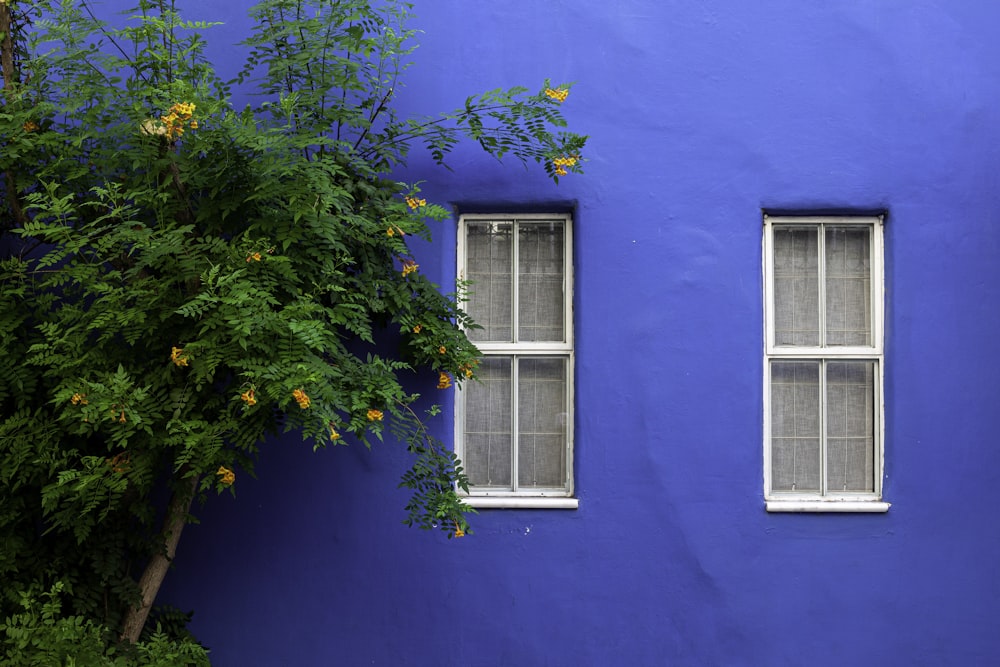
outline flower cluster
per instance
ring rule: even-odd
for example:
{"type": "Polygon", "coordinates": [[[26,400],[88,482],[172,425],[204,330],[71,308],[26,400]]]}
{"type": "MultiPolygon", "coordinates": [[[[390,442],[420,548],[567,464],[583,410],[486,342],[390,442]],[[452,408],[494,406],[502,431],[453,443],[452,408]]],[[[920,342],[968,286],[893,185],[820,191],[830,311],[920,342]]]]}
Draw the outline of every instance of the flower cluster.
{"type": "Polygon", "coordinates": [[[257,402],[253,388],[247,390],[240,395],[241,400],[248,406],[254,406],[257,402]]]}
{"type": "Polygon", "coordinates": [[[307,394],[301,389],[297,389],[292,392],[295,400],[298,404],[301,409],[306,409],[310,407],[311,401],[307,394]]]}
{"type": "Polygon", "coordinates": [[[452,386],[452,382],[451,378],[447,373],[443,372],[439,372],[439,381],[437,387],[439,389],[447,389],[452,386]]]}
{"type": "Polygon", "coordinates": [[[28,121],[23,124],[22,129],[27,133],[37,132],[40,128],[38,124],[32,121],[28,121]]]}
{"type": "Polygon", "coordinates": [[[178,138],[182,135],[185,129],[185,124],[192,129],[198,129],[198,122],[192,118],[195,107],[194,103],[175,103],[170,109],[167,115],[161,117],[161,120],[164,125],[164,135],[171,140],[178,138]]]}
{"type": "Polygon", "coordinates": [[[182,348],[172,347],[171,352],[171,360],[177,367],[185,367],[189,365],[189,359],[187,355],[185,355],[182,348]]]}
{"type": "Polygon", "coordinates": [[[411,209],[411,210],[415,210],[426,205],[427,204],[426,200],[422,198],[418,198],[407,196],[405,200],[407,204],[411,209]]]}
{"type": "Polygon", "coordinates": [[[460,370],[466,378],[471,378],[474,373],[474,367],[478,365],[479,361],[475,360],[469,364],[464,364],[460,366],[460,370]]]}
{"type": "Polygon", "coordinates": [[[559,102],[563,102],[567,97],[569,93],[568,89],[561,88],[555,89],[550,88],[546,88],[544,92],[546,96],[559,102]]]}
{"type": "Polygon", "coordinates": [[[129,454],[122,452],[109,459],[105,459],[110,468],[111,467],[113,472],[120,474],[128,472],[131,467],[129,454]]]}
{"type": "Polygon", "coordinates": [[[419,267],[417,263],[411,260],[403,260],[402,263],[403,266],[402,271],[402,276],[405,277],[411,273],[413,273],[417,271],[419,267]]]}
{"type": "Polygon", "coordinates": [[[382,421],[384,416],[382,411],[375,409],[369,409],[367,412],[367,417],[368,421],[382,421]]]}
{"type": "Polygon", "coordinates": [[[71,404],[76,405],[87,405],[88,403],[87,399],[85,394],[74,393],[70,400],[71,404]]]}
{"type": "Polygon", "coordinates": [[[556,174],[561,176],[567,174],[566,167],[572,167],[578,160],[578,156],[568,156],[564,157],[555,158],[551,161],[554,166],[556,174]]]}
{"type": "Polygon", "coordinates": [[[235,473],[229,469],[224,466],[220,466],[216,473],[221,478],[220,480],[221,484],[228,486],[232,485],[235,481],[235,473]]]}

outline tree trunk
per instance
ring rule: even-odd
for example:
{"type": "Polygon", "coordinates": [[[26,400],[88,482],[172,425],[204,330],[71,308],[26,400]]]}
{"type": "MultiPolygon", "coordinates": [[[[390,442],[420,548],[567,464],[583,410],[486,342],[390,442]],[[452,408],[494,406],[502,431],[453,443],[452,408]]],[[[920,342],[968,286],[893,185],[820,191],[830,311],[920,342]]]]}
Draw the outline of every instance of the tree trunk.
{"type": "Polygon", "coordinates": [[[198,485],[198,475],[184,479],[184,475],[190,471],[185,465],[179,472],[182,484],[172,496],[165,515],[162,536],[163,548],[157,551],[150,559],[138,583],[141,594],[141,601],[138,606],[130,608],[123,622],[120,640],[132,643],[137,641],[144,627],[153,604],[165,576],[171,564],[198,485]]]}

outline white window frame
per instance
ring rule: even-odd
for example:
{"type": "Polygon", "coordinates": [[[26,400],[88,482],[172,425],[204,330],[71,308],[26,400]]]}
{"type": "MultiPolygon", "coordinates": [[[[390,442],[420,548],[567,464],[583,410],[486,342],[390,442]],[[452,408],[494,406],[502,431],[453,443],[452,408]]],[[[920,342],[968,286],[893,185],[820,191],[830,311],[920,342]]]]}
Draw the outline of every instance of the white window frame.
{"type": "MultiPolygon", "coordinates": [[[[764,215],[763,252],[765,349],[763,366],[764,488],[766,510],[770,512],[886,512],[891,505],[882,499],[882,486],[884,475],[884,275],[883,216],[776,216],[764,215]],[[821,483],[823,487],[819,493],[772,491],[771,412],[771,362],[781,360],[808,360],[821,362],[821,379],[825,362],[851,360],[874,361],[876,368],[874,375],[874,435],[873,492],[833,493],[826,489],[826,445],[822,444],[821,467],[821,483]],[[818,231],[818,255],[822,261],[825,238],[821,228],[828,226],[856,226],[870,229],[871,346],[779,346],[775,344],[774,301],[774,229],[779,226],[815,227],[818,231]]],[[[823,290],[819,291],[820,330],[824,328],[823,290]]],[[[824,285],[824,261],[819,262],[819,284],[824,285]]],[[[825,414],[826,400],[821,390],[822,414],[825,414]]]]}
{"type": "MultiPolygon", "coordinates": [[[[575,371],[573,317],[573,240],[571,215],[563,213],[548,213],[508,214],[460,214],[458,225],[457,258],[459,278],[464,280],[467,273],[467,223],[490,221],[515,223],[514,239],[516,244],[516,222],[541,220],[562,221],[564,228],[564,308],[565,340],[561,342],[508,342],[474,341],[483,356],[513,356],[512,377],[512,408],[514,413],[512,451],[512,490],[481,489],[471,486],[468,495],[461,491],[464,503],[477,508],[524,508],[577,509],[579,502],[574,496],[574,471],[573,462],[575,409],[574,382],[575,371]],[[567,360],[566,423],[566,459],[567,487],[517,489],[518,449],[516,438],[517,431],[517,359],[532,356],[563,357],[567,360]]],[[[455,392],[455,454],[464,461],[465,414],[463,388],[455,392]]],[[[512,294],[513,313],[512,330],[518,332],[518,258],[515,244],[512,250],[513,271],[512,294]]],[[[473,293],[476,288],[473,284],[470,289],[473,293]]]]}

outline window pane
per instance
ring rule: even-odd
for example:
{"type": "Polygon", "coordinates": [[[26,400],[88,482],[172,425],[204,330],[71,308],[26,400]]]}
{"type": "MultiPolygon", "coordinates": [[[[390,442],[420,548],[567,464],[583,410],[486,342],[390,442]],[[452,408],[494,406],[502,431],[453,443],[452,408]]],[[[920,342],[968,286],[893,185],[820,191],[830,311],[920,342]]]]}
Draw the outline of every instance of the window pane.
{"type": "Polygon", "coordinates": [[[817,230],[813,229],[775,227],[773,232],[774,252],[774,313],[775,345],[819,346],[819,295],[817,230]]]}
{"type": "Polygon", "coordinates": [[[820,472],[821,466],[820,431],[819,362],[776,362],[771,362],[771,477],[772,489],[776,491],[820,491],[820,472]]]}
{"type": "Polygon", "coordinates": [[[549,358],[523,357],[518,360],[518,483],[520,488],[535,487],[566,487],[566,453],[567,423],[570,417],[567,412],[567,358],[549,358]]]}
{"type": "Polygon", "coordinates": [[[871,277],[870,254],[870,229],[856,227],[844,228],[828,227],[826,231],[825,247],[826,303],[826,344],[831,346],[850,345],[870,345],[872,340],[871,325],[871,277]]]}
{"type": "Polygon", "coordinates": [[[875,421],[874,417],[875,363],[866,361],[827,362],[827,483],[829,492],[848,491],[872,492],[874,488],[874,441],[875,421]]]}
{"type": "Polygon", "coordinates": [[[562,221],[547,221],[543,222],[518,222],[519,295],[518,314],[518,337],[520,341],[564,341],[564,230],[562,221]]]}
{"type": "Polygon", "coordinates": [[[470,339],[478,341],[503,341],[508,342],[513,340],[512,320],[513,313],[512,250],[513,242],[511,222],[468,222],[466,234],[466,278],[472,283],[469,289],[469,301],[465,304],[467,312],[482,329],[473,329],[468,331],[470,339]]]}
{"type": "Polygon", "coordinates": [[[479,381],[471,381],[464,384],[462,394],[464,399],[465,427],[464,439],[465,449],[463,463],[471,485],[483,487],[512,488],[512,414],[511,357],[485,357],[477,371],[479,381]]]}

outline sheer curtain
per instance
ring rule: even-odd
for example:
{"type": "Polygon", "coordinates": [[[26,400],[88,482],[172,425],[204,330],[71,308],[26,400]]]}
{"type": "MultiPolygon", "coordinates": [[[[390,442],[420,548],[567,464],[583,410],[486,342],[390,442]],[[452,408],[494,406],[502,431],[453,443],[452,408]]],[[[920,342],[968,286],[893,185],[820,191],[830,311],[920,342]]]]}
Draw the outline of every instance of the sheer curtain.
{"type": "Polygon", "coordinates": [[[474,342],[509,343],[487,353],[478,371],[479,381],[467,382],[462,391],[465,425],[463,457],[472,486],[511,490],[565,487],[568,479],[567,463],[569,354],[549,354],[532,347],[533,343],[566,342],[565,301],[566,230],[562,220],[472,221],[466,225],[466,276],[471,282],[467,311],[483,329],[469,331],[474,342]]]}
{"type": "MultiPolygon", "coordinates": [[[[774,491],[824,492],[871,492],[874,488],[876,362],[868,360],[829,358],[770,361],[771,487],[774,491]]],[[[774,229],[774,334],[776,346],[836,349],[845,346],[869,346],[872,342],[870,231],[868,227],[815,226],[774,229]]]]}

